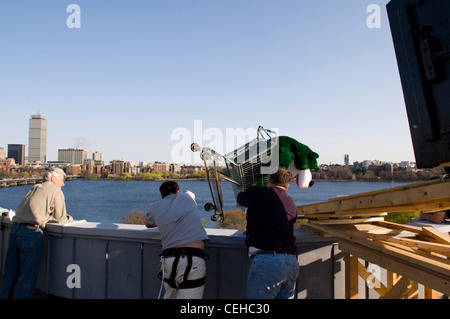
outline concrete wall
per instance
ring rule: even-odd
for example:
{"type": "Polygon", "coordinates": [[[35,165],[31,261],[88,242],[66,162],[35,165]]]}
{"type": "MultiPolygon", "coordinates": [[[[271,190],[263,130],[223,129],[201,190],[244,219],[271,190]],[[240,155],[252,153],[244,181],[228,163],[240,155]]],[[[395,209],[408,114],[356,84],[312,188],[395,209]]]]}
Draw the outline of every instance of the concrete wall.
{"type": "MultiPolygon", "coordinates": [[[[38,289],[52,295],[67,298],[157,298],[160,290],[161,282],[157,276],[159,268],[160,236],[157,229],[146,229],[145,226],[78,221],[63,224],[50,224],[45,231],[45,250],[41,265],[38,289]],[[67,267],[74,264],[79,266],[81,288],[68,288],[67,281],[75,272],[67,267]]],[[[295,231],[299,253],[300,273],[298,281],[298,298],[344,298],[344,269],[343,254],[339,251],[337,243],[332,239],[327,239],[298,230],[295,231]]],[[[209,255],[207,262],[207,274],[204,298],[211,299],[236,299],[245,298],[247,272],[249,261],[244,243],[245,236],[242,231],[218,229],[206,229],[210,239],[206,244],[205,250],[209,255]]],[[[2,274],[6,254],[8,237],[11,224],[8,217],[2,217],[1,224],[0,244],[1,253],[0,260],[2,274]]]]}

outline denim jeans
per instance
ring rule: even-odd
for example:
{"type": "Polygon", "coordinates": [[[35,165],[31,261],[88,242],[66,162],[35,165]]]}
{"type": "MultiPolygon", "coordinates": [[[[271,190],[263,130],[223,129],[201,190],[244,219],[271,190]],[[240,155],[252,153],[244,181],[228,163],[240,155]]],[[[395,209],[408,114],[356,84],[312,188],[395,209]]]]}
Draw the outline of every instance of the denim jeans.
{"type": "Polygon", "coordinates": [[[18,279],[19,279],[16,295],[16,299],[30,299],[33,297],[39,272],[43,249],[43,231],[39,228],[32,229],[26,224],[16,223],[11,227],[4,269],[4,275],[1,283],[0,292],[0,299],[7,299],[12,298],[15,285],[18,279]]]}
{"type": "Polygon", "coordinates": [[[263,254],[255,256],[251,261],[251,264],[248,272],[247,285],[247,298],[252,299],[293,299],[295,293],[296,281],[298,277],[299,269],[299,264],[295,255],[287,254],[263,254]]]}

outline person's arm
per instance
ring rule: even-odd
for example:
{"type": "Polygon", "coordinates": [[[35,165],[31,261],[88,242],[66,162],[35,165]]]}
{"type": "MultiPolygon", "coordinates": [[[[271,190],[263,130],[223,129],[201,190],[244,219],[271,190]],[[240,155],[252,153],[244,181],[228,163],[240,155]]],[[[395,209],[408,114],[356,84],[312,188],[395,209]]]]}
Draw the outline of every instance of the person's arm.
{"type": "Polygon", "coordinates": [[[239,192],[236,198],[237,203],[241,206],[244,207],[249,207],[250,203],[250,199],[248,194],[245,190],[244,192],[239,192]]]}
{"type": "Polygon", "coordinates": [[[439,212],[429,213],[424,213],[425,217],[426,220],[432,223],[436,223],[437,224],[442,223],[445,217],[446,213],[445,211],[437,211],[439,212]]]}
{"type": "Polygon", "coordinates": [[[63,223],[73,219],[72,216],[71,216],[66,213],[65,198],[63,193],[61,192],[57,192],[54,198],[54,204],[53,213],[50,220],[59,223],[63,223]]]}
{"type": "Polygon", "coordinates": [[[146,222],[145,225],[147,228],[154,228],[158,226],[155,224],[150,224],[146,222]]]}
{"type": "Polygon", "coordinates": [[[150,210],[149,210],[146,215],[145,222],[145,226],[148,228],[152,228],[157,227],[157,226],[151,215],[151,214],[150,210]]]}
{"type": "Polygon", "coordinates": [[[184,193],[187,194],[195,201],[195,194],[188,190],[184,190],[184,193]]]}

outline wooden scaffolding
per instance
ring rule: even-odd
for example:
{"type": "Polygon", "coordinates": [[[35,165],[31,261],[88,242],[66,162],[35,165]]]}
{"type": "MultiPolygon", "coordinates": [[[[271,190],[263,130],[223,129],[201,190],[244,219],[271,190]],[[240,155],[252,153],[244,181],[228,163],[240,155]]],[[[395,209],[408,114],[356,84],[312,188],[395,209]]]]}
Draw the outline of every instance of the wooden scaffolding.
{"type": "Polygon", "coordinates": [[[424,298],[438,298],[441,294],[450,295],[450,236],[439,231],[432,227],[420,227],[398,224],[384,221],[384,216],[391,212],[419,211],[428,212],[450,209],[450,180],[436,179],[387,189],[331,199],[325,202],[298,207],[299,218],[306,230],[314,229],[323,235],[337,237],[340,249],[345,253],[345,297],[351,299],[359,297],[358,277],[362,277],[367,282],[371,281],[371,287],[383,298],[418,298],[418,283],[424,286],[424,298]],[[387,270],[387,278],[384,284],[365,267],[366,262],[377,265],[387,270]]]}

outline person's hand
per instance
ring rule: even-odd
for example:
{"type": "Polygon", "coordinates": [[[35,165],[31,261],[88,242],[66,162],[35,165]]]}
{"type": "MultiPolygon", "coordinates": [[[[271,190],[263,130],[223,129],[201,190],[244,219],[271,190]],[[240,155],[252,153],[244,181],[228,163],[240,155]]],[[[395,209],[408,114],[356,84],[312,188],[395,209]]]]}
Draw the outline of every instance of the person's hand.
{"type": "Polygon", "coordinates": [[[192,192],[188,190],[184,190],[184,193],[188,194],[194,201],[195,199],[195,194],[192,192]]]}
{"type": "Polygon", "coordinates": [[[69,221],[73,220],[73,217],[71,215],[67,214],[67,221],[69,221]]]}

